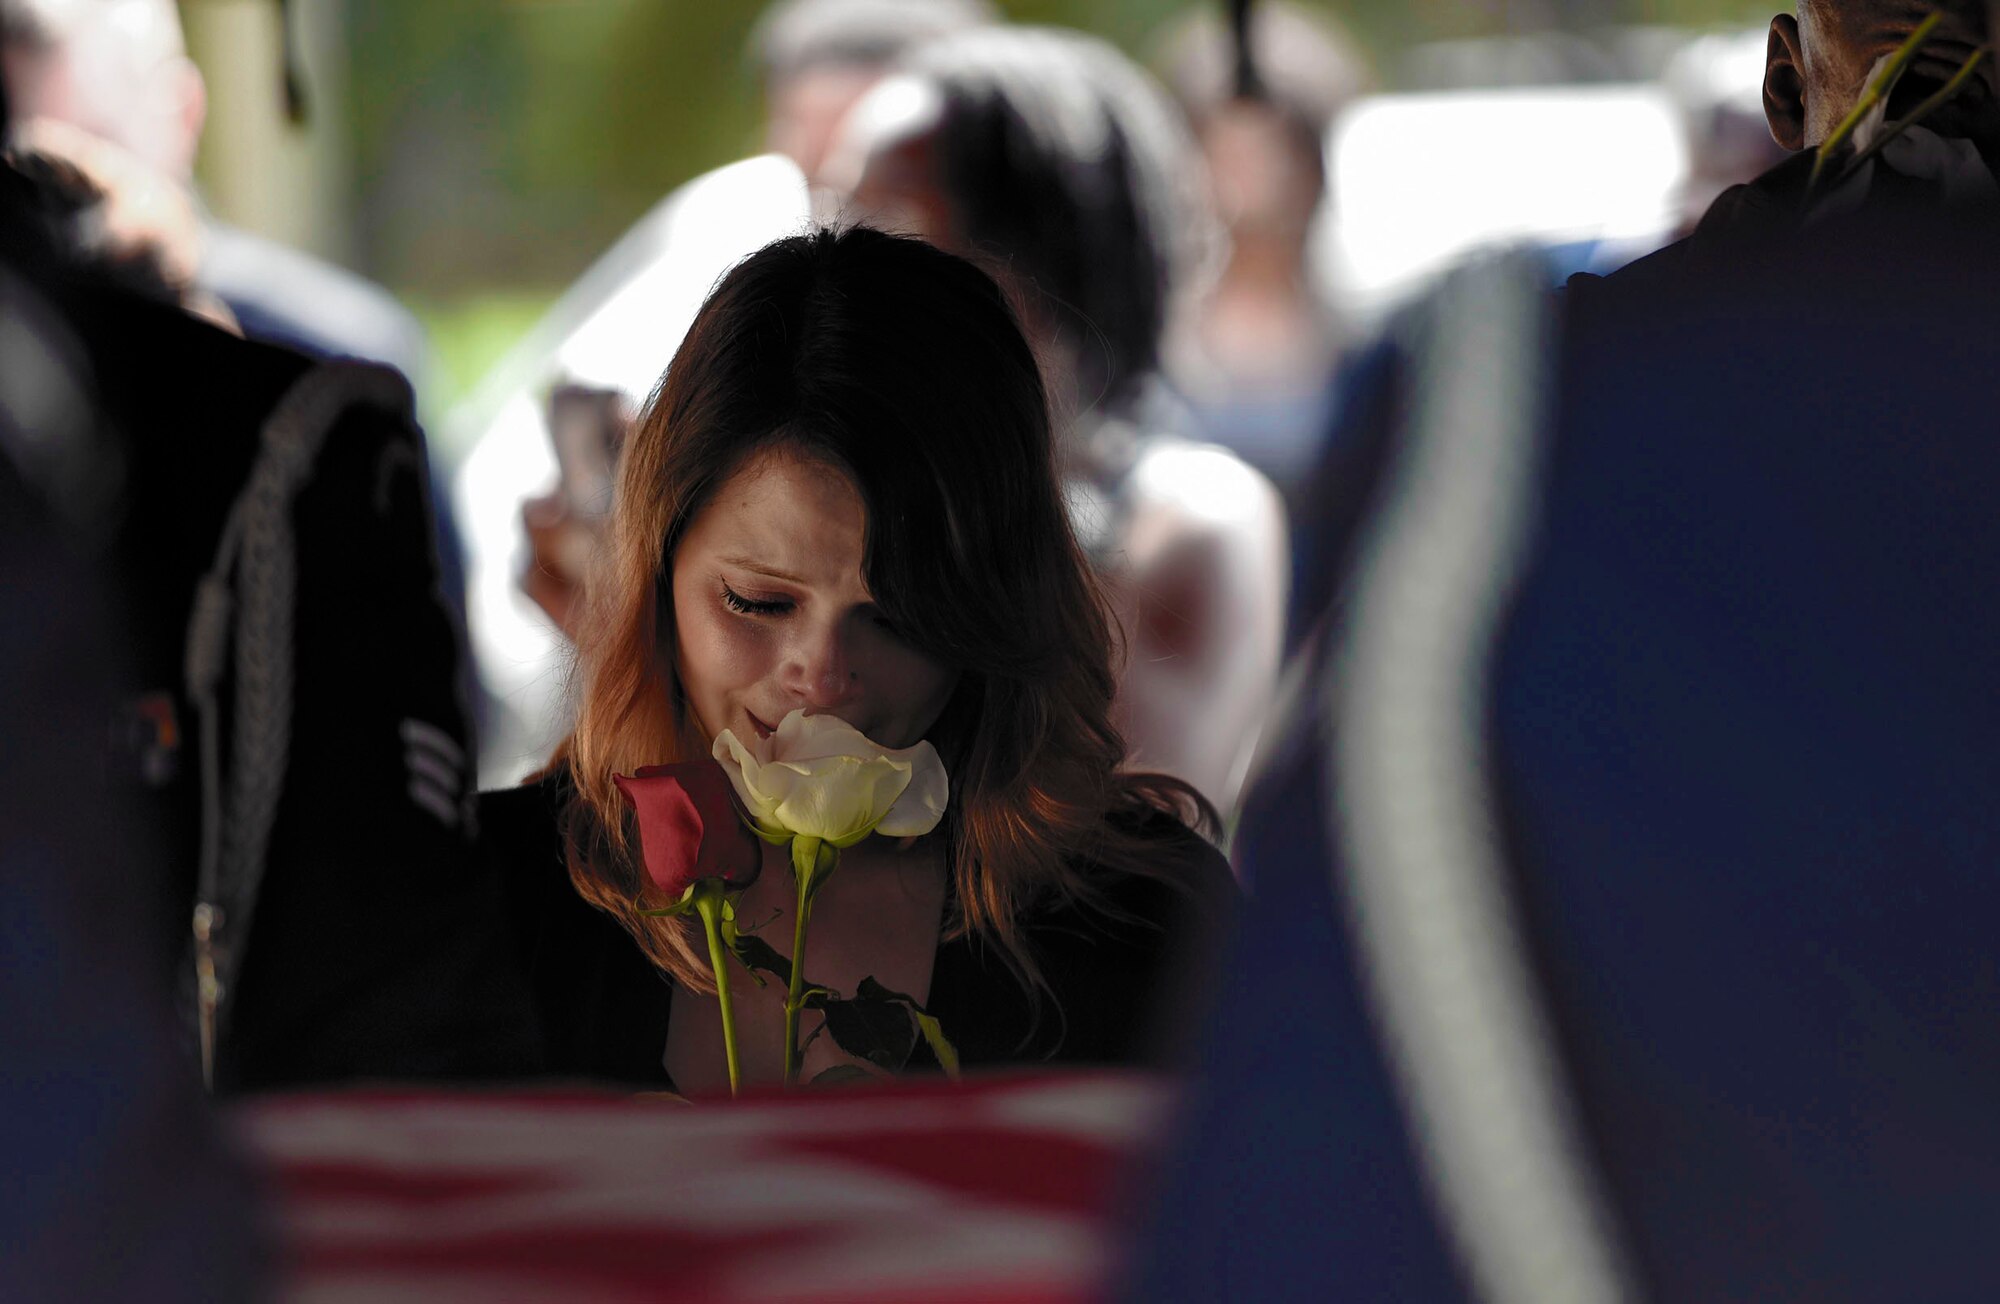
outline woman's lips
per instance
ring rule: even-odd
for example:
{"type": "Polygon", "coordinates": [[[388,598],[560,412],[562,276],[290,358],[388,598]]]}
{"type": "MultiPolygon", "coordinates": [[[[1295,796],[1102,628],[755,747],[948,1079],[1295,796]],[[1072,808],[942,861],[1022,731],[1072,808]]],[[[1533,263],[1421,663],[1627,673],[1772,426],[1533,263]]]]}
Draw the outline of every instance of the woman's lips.
{"type": "Polygon", "coordinates": [[[776,728],[767,724],[753,713],[746,711],[746,715],[759,737],[768,739],[774,735],[776,728]]]}

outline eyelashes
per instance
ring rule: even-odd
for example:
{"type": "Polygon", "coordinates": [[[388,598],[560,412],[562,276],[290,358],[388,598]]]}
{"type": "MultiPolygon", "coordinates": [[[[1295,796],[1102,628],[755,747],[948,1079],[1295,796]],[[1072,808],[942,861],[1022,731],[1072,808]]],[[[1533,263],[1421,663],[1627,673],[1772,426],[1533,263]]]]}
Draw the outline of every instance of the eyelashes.
{"type": "Polygon", "coordinates": [[[722,599],[726,607],[741,614],[756,616],[770,616],[781,615],[789,611],[793,604],[788,600],[759,600],[746,597],[736,592],[725,581],[722,585],[722,599]]]}
{"type": "MultiPolygon", "coordinates": [[[[719,581],[722,601],[727,608],[742,615],[757,617],[773,617],[786,615],[794,610],[796,603],[790,599],[759,599],[748,597],[736,591],[725,581],[719,581]]],[[[878,610],[870,615],[869,620],[875,627],[891,637],[900,640],[905,637],[900,627],[878,610]]]]}

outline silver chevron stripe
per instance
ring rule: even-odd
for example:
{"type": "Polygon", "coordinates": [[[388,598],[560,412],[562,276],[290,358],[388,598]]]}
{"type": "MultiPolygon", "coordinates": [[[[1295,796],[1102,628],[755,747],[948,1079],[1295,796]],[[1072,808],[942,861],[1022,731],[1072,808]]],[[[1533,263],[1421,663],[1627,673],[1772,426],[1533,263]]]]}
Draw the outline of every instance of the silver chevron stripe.
{"type": "Polygon", "coordinates": [[[421,748],[429,751],[450,765],[454,770],[461,771],[465,768],[465,753],[451,735],[440,727],[410,717],[400,722],[399,733],[407,748],[413,751],[421,748]]]}
{"type": "Polygon", "coordinates": [[[1458,272],[1437,297],[1418,356],[1415,422],[1363,560],[1333,692],[1333,816],[1347,874],[1336,886],[1350,912],[1370,994],[1430,1187],[1476,1293],[1490,1304],[1612,1304],[1637,1298],[1564,1080],[1564,1073],[1510,902],[1485,767],[1487,668],[1499,620],[1517,581],[1530,535],[1544,408],[1542,388],[1549,346],[1540,278],[1525,259],[1495,258],[1458,272]]]}

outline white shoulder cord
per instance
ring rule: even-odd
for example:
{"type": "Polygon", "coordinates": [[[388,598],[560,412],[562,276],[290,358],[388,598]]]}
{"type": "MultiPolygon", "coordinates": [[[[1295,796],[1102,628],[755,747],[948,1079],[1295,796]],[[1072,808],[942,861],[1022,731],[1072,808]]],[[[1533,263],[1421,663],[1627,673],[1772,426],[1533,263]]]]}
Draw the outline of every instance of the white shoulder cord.
{"type": "Polygon", "coordinates": [[[1418,354],[1413,427],[1362,560],[1333,690],[1332,814],[1346,874],[1335,883],[1351,917],[1368,989],[1429,1185],[1475,1292],[1489,1304],[1608,1304],[1638,1298],[1565,1082],[1564,1071],[1509,896],[1486,767],[1487,667],[1501,615],[1516,586],[1531,533],[1552,346],[1542,281],[1526,258],[1495,258],[1456,273],[1436,298],[1418,354]]]}
{"type": "Polygon", "coordinates": [[[391,369],[354,362],[335,362],[313,367],[285,393],[264,425],[254,463],[225,524],[213,564],[197,586],[185,652],[187,691],[199,718],[202,808],[201,852],[193,929],[196,998],[204,1079],[212,1089],[218,1039],[252,917],[289,758],[297,559],[292,517],[296,497],[308,482],[328,435],[342,414],[357,406],[381,408],[408,418],[413,404],[407,382],[391,369]],[[232,644],[234,653],[230,763],[223,774],[217,697],[232,644]]]}

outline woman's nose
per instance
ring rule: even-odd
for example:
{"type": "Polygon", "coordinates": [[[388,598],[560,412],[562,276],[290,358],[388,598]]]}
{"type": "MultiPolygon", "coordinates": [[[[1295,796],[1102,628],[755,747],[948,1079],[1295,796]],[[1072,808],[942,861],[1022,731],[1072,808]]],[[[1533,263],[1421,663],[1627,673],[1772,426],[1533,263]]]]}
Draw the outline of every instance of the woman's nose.
{"type": "Polygon", "coordinates": [[[856,679],[844,641],[837,631],[822,631],[802,639],[796,646],[790,662],[788,690],[797,695],[808,708],[829,709],[847,702],[854,692],[856,679]]]}

